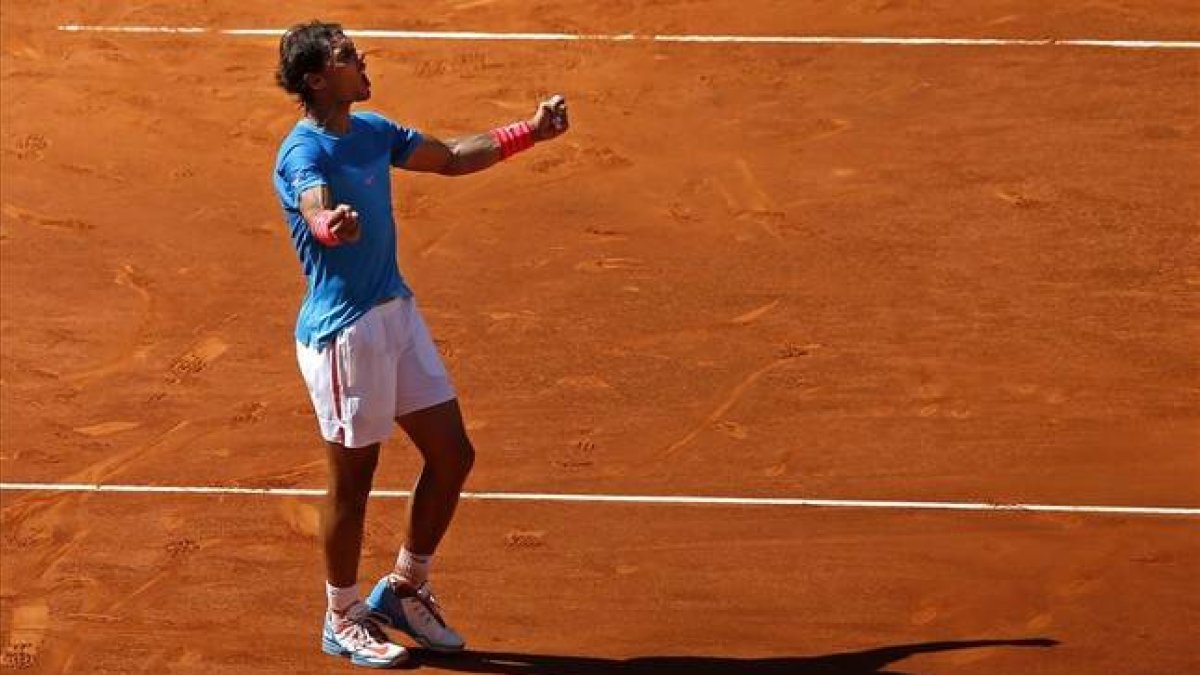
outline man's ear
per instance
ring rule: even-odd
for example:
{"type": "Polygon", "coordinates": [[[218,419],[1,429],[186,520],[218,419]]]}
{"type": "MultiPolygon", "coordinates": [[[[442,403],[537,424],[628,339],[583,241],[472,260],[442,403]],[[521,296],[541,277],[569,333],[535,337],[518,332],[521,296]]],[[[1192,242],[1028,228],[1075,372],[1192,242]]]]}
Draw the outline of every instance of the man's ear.
{"type": "Polygon", "coordinates": [[[304,76],[305,83],[308,89],[313,91],[323,89],[326,83],[326,79],[319,73],[306,73],[304,76]]]}

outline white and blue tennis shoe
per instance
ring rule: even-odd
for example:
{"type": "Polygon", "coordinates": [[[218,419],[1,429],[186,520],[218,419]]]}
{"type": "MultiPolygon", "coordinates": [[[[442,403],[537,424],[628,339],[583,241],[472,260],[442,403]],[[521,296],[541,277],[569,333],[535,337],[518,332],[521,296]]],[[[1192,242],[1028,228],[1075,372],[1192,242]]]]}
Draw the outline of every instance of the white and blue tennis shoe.
{"type": "Polygon", "coordinates": [[[427,582],[417,586],[389,575],[380,580],[366,600],[366,604],[376,619],[407,634],[424,648],[439,652],[457,652],[464,649],[465,641],[459,634],[447,625],[427,582]]]}
{"type": "Polygon", "coordinates": [[[408,658],[408,652],[402,647],[389,641],[386,635],[376,622],[366,605],[358,601],[339,616],[332,616],[330,612],[326,612],[322,638],[322,649],[326,654],[342,657],[349,657],[353,665],[375,668],[390,668],[403,662],[408,658]]]}

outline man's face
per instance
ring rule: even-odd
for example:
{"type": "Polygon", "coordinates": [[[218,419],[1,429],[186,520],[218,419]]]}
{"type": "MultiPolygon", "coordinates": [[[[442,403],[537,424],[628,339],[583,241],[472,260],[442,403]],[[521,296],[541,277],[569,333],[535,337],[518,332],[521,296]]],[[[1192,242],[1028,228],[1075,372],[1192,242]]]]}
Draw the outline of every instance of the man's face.
{"type": "Polygon", "coordinates": [[[332,57],[326,64],[321,74],[329,94],[334,101],[349,103],[364,101],[370,99],[370,82],[366,74],[365,56],[358,52],[352,40],[343,35],[334,38],[332,45],[332,57]]]}

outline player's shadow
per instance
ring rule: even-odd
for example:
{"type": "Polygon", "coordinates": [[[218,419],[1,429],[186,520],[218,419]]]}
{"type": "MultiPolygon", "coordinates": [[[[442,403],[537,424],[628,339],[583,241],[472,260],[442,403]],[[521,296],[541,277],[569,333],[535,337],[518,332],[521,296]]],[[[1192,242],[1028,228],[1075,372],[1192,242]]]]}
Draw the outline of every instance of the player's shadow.
{"type": "Polygon", "coordinates": [[[891,646],[861,651],[806,657],[737,658],[713,656],[648,656],[625,659],[479,651],[469,651],[456,655],[442,655],[424,650],[414,650],[415,663],[454,672],[501,675],[660,675],[667,674],[694,675],[905,675],[897,670],[884,670],[894,663],[914,655],[989,647],[1050,647],[1060,644],[1056,640],[1043,638],[928,642],[891,646]]]}

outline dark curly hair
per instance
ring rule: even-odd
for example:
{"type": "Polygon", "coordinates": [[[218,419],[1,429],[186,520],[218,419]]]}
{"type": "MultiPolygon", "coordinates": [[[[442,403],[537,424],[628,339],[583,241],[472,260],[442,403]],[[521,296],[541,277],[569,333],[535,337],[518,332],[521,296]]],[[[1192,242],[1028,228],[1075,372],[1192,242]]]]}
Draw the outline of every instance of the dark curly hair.
{"type": "Polygon", "coordinates": [[[312,19],[309,23],[297,24],[288,29],[281,38],[279,48],[279,63],[275,78],[279,86],[289,93],[297,95],[301,104],[307,106],[311,103],[312,97],[305,81],[305,75],[320,71],[333,56],[333,44],[344,35],[342,25],[335,23],[327,23],[312,19]]]}

